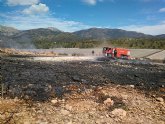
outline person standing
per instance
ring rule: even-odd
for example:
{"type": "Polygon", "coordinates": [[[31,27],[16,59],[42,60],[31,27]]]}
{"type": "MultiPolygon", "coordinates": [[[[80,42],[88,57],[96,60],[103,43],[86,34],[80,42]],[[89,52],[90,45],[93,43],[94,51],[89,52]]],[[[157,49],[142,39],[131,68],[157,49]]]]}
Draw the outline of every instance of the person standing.
{"type": "Polygon", "coordinates": [[[92,54],[93,56],[95,52],[93,51],[95,50],[92,50],[92,54]]]}
{"type": "Polygon", "coordinates": [[[114,53],[114,57],[117,57],[117,50],[115,48],[114,53]]]}

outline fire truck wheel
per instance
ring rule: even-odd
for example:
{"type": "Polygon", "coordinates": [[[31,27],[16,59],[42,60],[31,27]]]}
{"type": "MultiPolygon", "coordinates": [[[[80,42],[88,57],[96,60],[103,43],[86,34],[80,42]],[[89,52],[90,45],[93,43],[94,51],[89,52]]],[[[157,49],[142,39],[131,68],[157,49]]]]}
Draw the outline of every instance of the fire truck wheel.
{"type": "Polygon", "coordinates": [[[107,53],[107,56],[110,57],[111,57],[111,54],[107,53]]]}

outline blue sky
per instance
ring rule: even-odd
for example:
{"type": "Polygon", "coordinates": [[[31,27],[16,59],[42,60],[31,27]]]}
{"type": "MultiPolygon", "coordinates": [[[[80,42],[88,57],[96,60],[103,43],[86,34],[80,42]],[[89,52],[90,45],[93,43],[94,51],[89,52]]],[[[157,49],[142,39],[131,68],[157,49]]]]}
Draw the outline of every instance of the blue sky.
{"type": "Polygon", "coordinates": [[[0,24],[2,25],[11,26],[23,30],[37,28],[55,27],[61,30],[71,32],[79,30],[93,27],[104,28],[117,28],[134,31],[142,32],[147,34],[151,34],[155,35],[160,34],[165,34],[165,0],[0,0],[0,24]]]}

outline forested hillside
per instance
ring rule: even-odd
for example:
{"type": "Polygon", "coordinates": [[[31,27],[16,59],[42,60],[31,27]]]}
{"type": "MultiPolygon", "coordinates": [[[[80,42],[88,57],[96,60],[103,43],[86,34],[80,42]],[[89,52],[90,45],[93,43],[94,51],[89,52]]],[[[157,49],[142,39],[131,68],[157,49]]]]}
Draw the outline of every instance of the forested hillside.
{"type": "Polygon", "coordinates": [[[154,36],[141,33],[133,31],[129,31],[118,29],[97,28],[93,28],[84,30],[77,31],[72,33],[70,32],[64,32],[56,28],[48,27],[50,28],[41,28],[21,31],[11,27],[1,26],[0,27],[0,47],[16,48],[21,49],[33,49],[35,48],[40,49],[61,48],[61,47],[68,48],[85,48],[102,47],[105,45],[109,45],[118,47],[135,48],[140,48],[161,49],[165,49],[165,34],[154,36]]]}

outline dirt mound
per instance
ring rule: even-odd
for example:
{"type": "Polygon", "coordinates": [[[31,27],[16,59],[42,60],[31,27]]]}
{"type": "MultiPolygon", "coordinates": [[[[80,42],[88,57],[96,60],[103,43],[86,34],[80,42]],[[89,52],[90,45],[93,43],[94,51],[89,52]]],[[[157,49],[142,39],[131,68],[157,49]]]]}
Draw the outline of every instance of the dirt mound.
{"type": "Polygon", "coordinates": [[[27,57],[42,56],[48,56],[46,57],[50,56],[54,56],[52,57],[57,56],[57,53],[50,51],[51,52],[43,51],[39,52],[35,52],[28,50],[30,51],[17,49],[4,48],[0,48],[0,53],[7,56],[10,56],[15,57],[13,56],[18,57],[27,57]]]}

